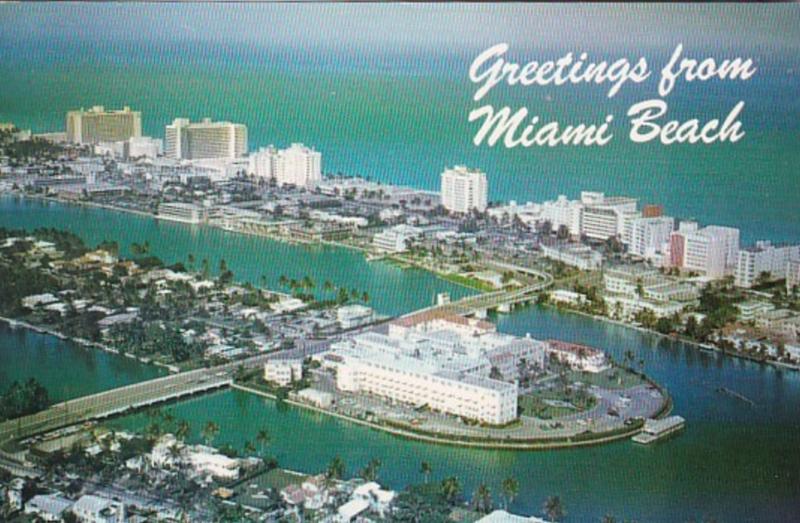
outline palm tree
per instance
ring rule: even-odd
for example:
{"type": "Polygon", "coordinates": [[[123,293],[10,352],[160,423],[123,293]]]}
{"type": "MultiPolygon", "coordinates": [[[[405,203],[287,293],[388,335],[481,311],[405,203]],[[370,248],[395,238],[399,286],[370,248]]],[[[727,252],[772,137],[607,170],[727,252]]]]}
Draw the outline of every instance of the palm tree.
{"type": "Polygon", "coordinates": [[[340,479],[344,476],[345,472],[345,466],[344,462],[341,457],[337,455],[331,462],[328,466],[326,476],[331,479],[340,479]]]}
{"type": "Polygon", "coordinates": [[[453,476],[446,478],[442,481],[441,486],[442,494],[449,503],[454,504],[457,500],[461,492],[462,488],[460,482],[457,477],[453,476]]]}
{"type": "Polygon", "coordinates": [[[432,472],[432,467],[430,463],[426,461],[422,461],[421,464],[420,468],[420,472],[424,475],[425,479],[425,483],[427,484],[429,480],[429,478],[432,472]]]}
{"type": "Polygon", "coordinates": [[[474,492],[472,500],[472,505],[475,510],[484,514],[489,513],[492,509],[492,498],[490,489],[485,483],[481,483],[474,492]]]}
{"type": "Polygon", "coordinates": [[[362,470],[360,474],[362,478],[366,481],[377,481],[379,472],[381,465],[381,461],[377,459],[373,458],[368,463],[362,470]]]}
{"type": "Polygon", "coordinates": [[[267,429],[262,429],[258,431],[256,437],[256,441],[261,448],[261,453],[263,453],[267,445],[271,442],[271,438],[270,434],[267,429]]]}
{"type": "Polygon", "coordinates": [[[187,258],[187,260],[190,270],[194,270],[195,258],[194,254],[190,253],[188,253],[187,258]]]}
{"type": "Polygon", "coordinates": [[[243,447],[245,453],[249,455],[254,454],[256,451],[256,447],[250,440],[246,440],[243,447]]]}
{"type": "Polygon", "coordinates": [[[323,284],[323,290],[327,292],[334,290],[334,286],[332,282],[329,280],[325,280],[323,284]]]}
{"type": "Polygon", "coordinates": [[[370,298],[369,294],[366,291],[362,293],[361,299],[364,303],[368,303],[370,298]]]}
{"type": "Polygon", "coordinates": [[[282,274],[280,276],[278,281],[280,286],[285,287],[288,283],[289,280],[288,279],[286,275],[282,274]]]}
{"type": "Polygon", "coordinates": [[[505,503],[506,509],[514,500],[519,492],[519,482],[513,477],[509,477],[502,481],[502,489],[505,499],[505,503]]]}
{"type": "Polygon", "coordinates": [[[549,496],[543,505],[543,510],[546,515],[551,521],[556,522],[563,518],[566,512],[565,511],[559,496],[549,496]]]}
{"type": "Polygon", "coordinates": [[[201,435],[204,440],[206,443],[209,447],[218,434],[220,429],[218,424],[212,421],[208,421],[201,431],[201,435]]]}
{"type": "Polygon", "coordinates": [[[188,421],[182,420],[178,422],[176,430],[176,438],[181,441],[185,441],[185,440],[189,435],[191,431],[191,427],[188,421]]]}

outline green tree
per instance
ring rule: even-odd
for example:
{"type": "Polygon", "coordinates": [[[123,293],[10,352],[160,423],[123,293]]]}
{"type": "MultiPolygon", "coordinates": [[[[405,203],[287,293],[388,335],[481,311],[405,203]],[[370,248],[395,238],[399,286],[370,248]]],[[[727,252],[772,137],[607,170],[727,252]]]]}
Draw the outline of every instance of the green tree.
{"type": "Polygon", "coordinates": [[[420,467],[420,473],[424,476],[426,485],[429,481],[429,479],[432,472],[432,467],[430,463],[426,461],[422,461],[420,467]]]}
{"type": "Polygon", "coordinates": [[[361,470],[360,475],[365,481],[376,481],[378,477],[381,466],[381,461],[375,458],[374,458],[369,461],[365,467],[361,470]]]}
{"type": "Polygon", "coordinates": [[[344,462],[340,456],[335,456],[329,464],[327,470],[326,475],[329,479],[336,480],[342,479],[344,476],[346,468],[344,462]]]}
{"type": "Polygon", "coordinates": [[[271,440],[271,436],[268,430],[266,428],[259,430],[256,436],[256,441],[259,445],[262,455],[266,447],[266,446],[270,444],[271,440]]]}
{"type": "Polygon", "coordinates": [[[519,492],[519,482],[513,477],[509,477],[504,479],[502,483],[502,489],[505,500],[505,504],[506,508],[515,500],[519,492]]]}
{"type": "Polygon", "coordinates": [[[441,483],[441,491],[446,500],[451,504],[455,504],[462,492],[462,487],[460,482],[457,477],[452,476],[444,479],[441,483]]]}
{"type": "Polygon", "coordinates": [[[546,500],[543,506],[543,512],[551,521],[556,522],[561,520],[566,514],[563,505],[559,496],[549,496],[546,500]]]}
{"type": "Polygon", "coordinates": [[[208,421],[203,428],[201,432],[201,436],[206,444],[210,446],[213,441],[217,436],[220,430],[220,428],[218,424],[212,421],[208,421]]]}
{"type": "Polygon", "coordinates": [[[476,488],[472,498],[472,505],[473,509],[484,514],[488,514],[492,509],[492,498],[491,491],[487,485],[482,483],[476,488]]]}

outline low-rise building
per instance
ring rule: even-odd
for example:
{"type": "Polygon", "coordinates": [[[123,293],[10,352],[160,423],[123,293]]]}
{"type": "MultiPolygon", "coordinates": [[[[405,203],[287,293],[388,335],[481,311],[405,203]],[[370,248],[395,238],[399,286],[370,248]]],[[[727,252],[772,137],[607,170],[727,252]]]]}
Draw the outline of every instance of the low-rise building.
{"type": "Polygon", "coordinates": [[[72,501],[57,494],[49,494],[45,495],[35,495],[25,504],[24,513],[34,516],[42,521],[49,522],[61,522],[64,514],[73,505],[72,501]]]}
{"type": "Polygon", "coordinates": [[[376,234],[373,238],[373,245],[379,250],[392,253],[399,252],[403,252],[408,249],[410,242],[419,238],[422,236],[422,230],[416,227],[404,224],[400,224],[386,229],[376,234]]]}
{"type": "Polygon", "coordinates": [[[271,359],[266,362],[264,366],[264,380],[279,386],[287,386],[296,381],[302,379],[303,368],[302,367],[302,360],[298,359],[271,359]]]}
{"type": "Polygon", "coordinates": [[[551,245],[547,245],[543,244],[540,246],[542,254],[547,258],[554,260],[579,269],[588,271],[600,269],[602,262],[602,255],[598,252],[593,250],[588,246],[571,243],[558,243],[551,245]]]}
{"type": "Polygon", "coordinates": [[[551,291],[549,296],[551,301],[555,303],[563,303],[571,305],[581,305],[587,302],[587,298],[586,295],[564,289],[558,289],[551,291]]]}
{"type": "Polygon", "coordinates": [[[762,300],[751,300],[735,304],[735,306],[739,312],[739,319],[743,321],[752,321],[770,311],[775,309],[775,306],[770,302],[762,300]]]}
{"type": "Polygon", "coordinates": [[[126,521],[125,516],[125,508],[123,504],[107,498],[95,495],[84,495],[75,502],[71,509],[79,521],[83,523],[123,523],[126,521]]]}
{"type": "Polygon", "coordinates": [[[555,340],[548,340],[545,344],[545,351],[552,357],[556,358],[562,362],[569,365],[573,369],[593,373],[597,373],[610,368],[610,363],[605,353],[599,349],[587,346],[555,340]]]}
{"type": "Polygon", "coordinates": [[[196,224],[207,221],[208,215],[207,209],[192,203],[170,202],[172,203],[160,203],[158,210],[158,217],[161,218],[185,223],[196,224]]]}
{"type": "Polygon", "coordinates": [[[240,464],[239,460],[223,455],[213,448],[198,445],[187,449],[187,460],[196,473],[202,475],[210,475],[217,478],[226,479],[235,479],[239,477],[240,468],[240,464]]]}
{"type": "Polygon", "coordinates": [[[349,305],[340,307],[336,310],[337,320],[343,329],[349,329],[364,325],[372,322],[375,316],[372,308],[358,304],[349,305]]]}

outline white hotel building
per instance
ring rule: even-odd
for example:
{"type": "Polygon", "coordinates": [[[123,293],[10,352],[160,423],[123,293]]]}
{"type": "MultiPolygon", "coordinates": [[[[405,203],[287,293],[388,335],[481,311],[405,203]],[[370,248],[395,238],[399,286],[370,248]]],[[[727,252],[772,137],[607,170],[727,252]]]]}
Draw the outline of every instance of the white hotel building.
{"type": "Polygon", "coordinates": [[[336,369],[336,386],[340,391],[375,395],[385,399],[419,407],[427,406],[433,410],[496,425],[505,424],[517,418],[517,366],[523,357],[530,365],[544,365],[545,343],[527,338],[520,338],[494,332],[494,326],[486,322],[434,312],[403,318],[392,323],[388,335],[369,332],[333,344],[330,351],[318,356],[326,367],[336,369]],[[494,369],[503,379],[489,378],[494,369]]]}
{"type": "Polygon", "coordinates": [[[671,234],[669,252],[669,265],[687,271],[693,271],[702,274],[711,279],[718,279],[733,271],[737,265],[739,246],[739,230],[734,228],[715,226],[710,226],[700,229],[696,222],[681,222],[679,229],[671,234]]]}
{"type": "Polygon", "coordinates": [[[442,205],[450,212],[465,214],[473,210],[484,212],[488,204],[488,189],[486,173],[476,169],[470,169],[464,166],[456,166],[452,168],[446,168],[441,176],[441,191],[442,205]]]}
{"type": "Polygon", "coordinates": [[[263,148],[251,155],[248,172],[258,177],[269,179],[274,178],[279,186],[289,185],[309,189],[317,187],[322,182],[322,162],[321,153],[300,143],[294,143],[288,148],[280,150],[272,146],[263,148]]]}
{"type": "Polygon", "coordinates": [[[629,236],[628,231],[633,220],[642,216],[637,210],[637,200],[629,197],[607,197],[604,193],[583,191],[581,195],[581,202],[583,206],[583,211],[581,225],[581,234],[591,239],[604,241],[612,237],[618,238],[624,243],[628,243],[629,236]]]}
{"type": "Polygon", "coordinates": [[[675,228],[675,218],[665,216],[634,219],[631,224],[628,246],[628,253],[648,260],[661,259],[667,248],[671,235],[675,228]]]}
{"type": "Polygon", "coordinates": [[[542,210],[541,217],[542,221],[549,221],[553,230],[557,231],[562,226],[566,227],[571,235],[576,236],[580,235],[582,228],[583,205],[580,201],[572,200],[568,200],[565,195],[561,195],[555,200],[551,201],[547,201],[542,204],[542,210]]]}
{"type": "Polygon", "coordinates": [[[166,126],[165,135],[165,155],[171,158],[188,160],[211,159],[234,159],[244,156],[247,152],[247,129],[246,125],[227,122],[214,122],[205,117],[201,122],[192,122],[185,118],[179,118],[174,120],[172,124],[166,126]]]}
{"type": "Polygon", "coordinates": [[[66,118],[66,137],[68,141],[79,144],[95,144],[101,142],[112,142],[125,141],[132,138],[141,136],[141,112],[132,110],[127,106],[120,110],[107,110],[102,106],[95,106],[88,110],[82,109],[68,112],[66,118]]]}
{"type": "Polygon", "coordinates": [[[768,241],[758,241],[755,246],[740,250],[738,256],[738,261],[735,274],[735,284],[740,287],[751,288],[762,273],[766,273],[769,280],[779,279],[785,276],[789,262],[800,259],[800,245],[774,246],[768,241]]]}

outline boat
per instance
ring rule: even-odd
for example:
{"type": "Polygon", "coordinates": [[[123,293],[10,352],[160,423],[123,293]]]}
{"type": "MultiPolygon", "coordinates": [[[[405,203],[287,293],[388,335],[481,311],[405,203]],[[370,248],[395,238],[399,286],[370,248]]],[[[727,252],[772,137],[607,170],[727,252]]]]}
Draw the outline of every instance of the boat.
{"type": "Polygon", "coordinates": [[[638,434],[632,437],[632,441],[641,444],[649,444],[665,438],[668,436],[681,430],[685,427],[685,419],[680,416],[671,416],[661,419],[647,419],[644,424],[642,431],[638,434]]]}

